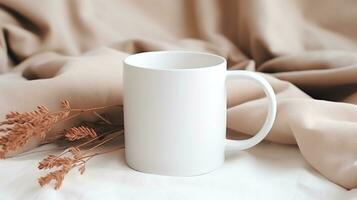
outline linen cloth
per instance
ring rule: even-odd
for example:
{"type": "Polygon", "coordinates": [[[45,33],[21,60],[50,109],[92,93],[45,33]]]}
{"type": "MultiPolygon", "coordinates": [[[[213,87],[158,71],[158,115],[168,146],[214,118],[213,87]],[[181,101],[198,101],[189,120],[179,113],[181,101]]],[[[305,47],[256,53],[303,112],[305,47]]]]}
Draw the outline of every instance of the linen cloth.
{"type": "MultiPolygon", "coordinates": [[[[212,200],[222,199],[229,200],[259,200],[263,199],[314,200],[357,200],[357,189],[347,191],[341,187],[329,181],[310,166],[304,159],[295,146],[265,142],[249,150],[239,152],[228,149],[226,153],[226,162],[218,169],[205,175],[190,177],[172,177],[146,174],[132,170],[126,164],[123,150],[117,151],[94,158],[88,163],[86,172],[82,176],[75,170],[66,177],[60,190],[56,191],[51,186],[40,187],[36,182],[36,178],[44,174],[36,169],[37,162],[49,153],[60,153],[60,151],[52,151],[38,152],[56,147],[46,145],[14,158],[3,160],[4,164],[0,164],[0,200],[21,200],[25,199],[32,200],[75,200],[79,199],[90,200],[104,199],[109,200],[125,199],[140,200],[165,200],[169,199],[176,200],[195,200],[199,199],[212,200]]],[[[104,147],[109,149],[116,145],[122,144],[120,140],[110,146],[104,147]]]]}
{"type": "MultiPolygon", "coordinates": [[[[57,110],[59,99],[69,99],[74,106],[83,108],[111,104],[121,104],[122,61],[127,55],[138,52],[157,50],[191,50],[215,53],[227,58],[230,70],[245,69],[260,72],[272,85],[278,97],[278,110],[277,119],[272,130],[267,139],[273,142],[297,145],[302,155],[307,162],[329,180],[347,189],[357,188],[357,25],[357,2],[353,1],[323,0],[312,1],[302,0],[273,0],[231,1],[227,0],[167,1],[162,0],[146,1],[141,0],[103,1],[90,0],[84,1],[35,1],[1,0],[0,7],[0,100],[0,117],[11,111],[30,111],[37,105],[45,105],[57,110]],[[257,66],[247,65],[253,59],[257,66]]],[[[228,82],[228,128],[236,133],[255,134],[264,121],[266,112],[266,101],[260,88],[252,83],[238,80],[228,82]]],[[[35,147],[41,141],[33,141],[25,149],[35,147]]],[[[64,128],[77,122],[71,122],[63,125],[64,128]]]]}

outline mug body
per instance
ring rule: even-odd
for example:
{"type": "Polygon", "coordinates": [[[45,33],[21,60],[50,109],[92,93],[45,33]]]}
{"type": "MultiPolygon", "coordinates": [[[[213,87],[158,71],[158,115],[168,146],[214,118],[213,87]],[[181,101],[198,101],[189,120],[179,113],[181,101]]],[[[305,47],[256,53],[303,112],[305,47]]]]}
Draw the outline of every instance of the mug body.
{"type": "Polygon", "coordinates": [[[226,91],[225,87],[226,61],[223,57],[205,53],[181,51],[159,51],[157,52],[149,52],[132,55],[125,59],[123,75],[125,143],[125,151],[127,163],[132,168],[143,172],[175,176],[191,176],[206,173],[219,167],[224,162],[224,152],[226,128],[226,91]]]}

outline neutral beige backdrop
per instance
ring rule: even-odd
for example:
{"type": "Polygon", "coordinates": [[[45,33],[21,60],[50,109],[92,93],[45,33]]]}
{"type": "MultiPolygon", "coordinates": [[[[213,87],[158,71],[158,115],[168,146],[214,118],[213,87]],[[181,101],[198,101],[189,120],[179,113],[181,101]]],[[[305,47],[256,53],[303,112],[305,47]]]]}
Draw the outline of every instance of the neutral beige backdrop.
{"type": "MultiPolygon", "coordinates": [[[[211,52],[227,57],[230,70],[245,69],[250,59],[254,60],[257,66],[246,69],[260,71],[273,86],[278,98],[278,116],[268,140],[280,143],[297,144],[304,158],[318,171],[332,181],[346,188],[357,188],[357,6],[357,2],[353,0],[340,1],[336,0],[270,0],[232,1],[206,0],[183,0],[175,1],[171,0],[83,1],[54,1],[38,0],[34,1],[0,0],[0,104],[0,117],[12,110],[24,111],[31,110],[37,105],[42,104],[54,109],[58,108],[58,100],[68,98],[75,107],[86,107],[117,103],[121,104],[121,76],[122,60],[129,54],[145,51],[179,49],[211,52]]],[[[254,134],[262,124],[266,113],[264,94],[257,85],[245,81],[231,81],[228,86],[229,94],[228,127],[236,133],[254,134]]],[[[34,146],[38,141],[29,146],[34,146]]]]}

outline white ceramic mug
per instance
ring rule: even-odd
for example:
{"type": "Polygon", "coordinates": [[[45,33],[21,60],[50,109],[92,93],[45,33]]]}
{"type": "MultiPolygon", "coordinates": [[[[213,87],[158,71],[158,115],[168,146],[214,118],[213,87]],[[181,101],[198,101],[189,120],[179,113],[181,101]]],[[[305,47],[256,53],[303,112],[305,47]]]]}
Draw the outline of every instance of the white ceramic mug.
{"type": "Polygon", "coordinates": [[[225,144],[229,143],[240,150],[252,147],[264,139],[272,127],[277,110],[276,101],[273,89],[263,77],[253,72],[237,70],[227,71],[226,61],[223,57],[206,53],[183,51],[159,51],[135,54],[125,58],[123,75],[124,99],[125,152],[127,163],[132,168],[143,172],[175,176],[191,176],[206,173],[219,167],[224,161],[225,144]],[[267,118],[261,130],[254,136],[246,140],[235,141],[226,139],[226,80],[232,78],[241,78],[250,79],[260,84],[264,90],[269,102],[267,118]]]}

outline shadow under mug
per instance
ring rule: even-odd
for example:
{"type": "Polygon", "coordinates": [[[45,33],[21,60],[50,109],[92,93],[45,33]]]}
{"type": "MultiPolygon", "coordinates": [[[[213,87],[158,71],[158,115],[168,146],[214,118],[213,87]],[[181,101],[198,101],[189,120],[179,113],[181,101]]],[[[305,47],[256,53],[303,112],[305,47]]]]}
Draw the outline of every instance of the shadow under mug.
{"type": "Polygon", "coordinates": [[[158,51],[156,52],[148,52],[131,55],[124,60],[123,82],[124,98],[125,152],[127,163],[131,168],[143,172],[174,176],[192,176],[206,173],[218,168],[224,161],[226,144],[232,146],[237,150],[247,149],[257,144],[264,139],[272,127],[276,116],[277,106],[275,95],[273,89],[263,77],[253,72],[239,70],[227,71],[227,61],[222,57],[207,53],[184,51],[158,51]],[[260,131],[254,136],[248,139],[235,141],[226,139],[226,111],[227,107],[226,86],[226,80],[238,78],[250,79],[261,85],[268,99],[268,112],[266,120],[260,131]]]}

